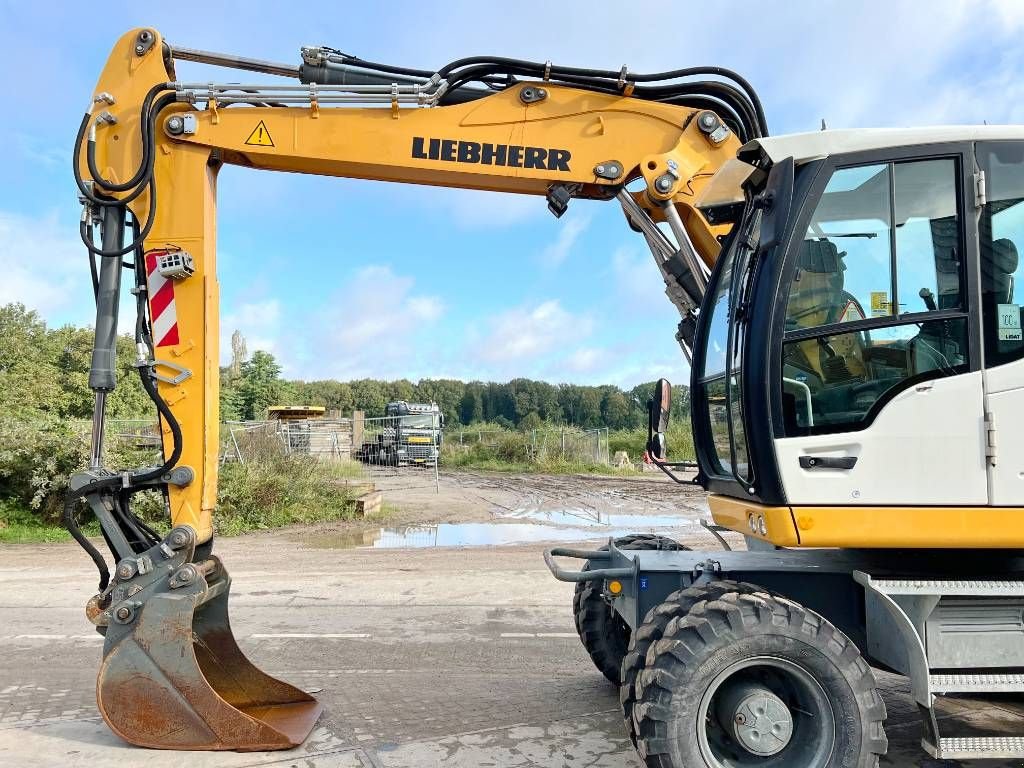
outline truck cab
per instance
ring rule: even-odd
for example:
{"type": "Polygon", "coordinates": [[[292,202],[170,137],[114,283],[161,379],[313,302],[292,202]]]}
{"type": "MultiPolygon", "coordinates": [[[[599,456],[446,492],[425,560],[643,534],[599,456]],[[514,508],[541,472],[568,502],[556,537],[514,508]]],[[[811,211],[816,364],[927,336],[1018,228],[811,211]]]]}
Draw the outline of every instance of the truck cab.
{"type": "Polygon", "coordinates": [[[435,465],[439,460],[443,437],[444,417],[436,403],[411,403],[404,401],[395,401],[387,404],[385,408],[385,427],[382,433],[383,440],[390,445],[394,463],[398,465],[408,464],[435,465]]]}

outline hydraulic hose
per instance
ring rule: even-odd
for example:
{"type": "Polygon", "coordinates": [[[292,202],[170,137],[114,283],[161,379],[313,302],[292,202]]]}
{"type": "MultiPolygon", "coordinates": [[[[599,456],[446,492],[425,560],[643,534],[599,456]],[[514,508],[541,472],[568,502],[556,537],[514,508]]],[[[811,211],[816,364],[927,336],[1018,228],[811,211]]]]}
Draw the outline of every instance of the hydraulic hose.
{"type": "Polygon", "coordinates": [[[100,553],[82,532],[75,518],[74,510],[76,504],[85,494],[84,490],[70,491],[66,494],[62,517],[62,522],[74,539],[88,554],[96,566],[99,573],[99,592],[104,591],[109,583],[109,571],[106,561],[100,553]]]}
{"type": "Polygon", "coordinates": [[[75,181],[81,193],[90,203],[103,207],[117,206],[125,207],[148,189],[150,197],[147,219],[137,239],[129,245],[122,248],[105,249],[96,247],[90,238],[84,220],[80,225],[80,237],[92,255],[104,257],[116,257],[126,255],[141,245],[153,227],[156,209],[156,187],[153,177],[153,167],[155,155],[155,119],[163,109],[176,101],[175,94],[166,94],[153,104],[153,99],[170,84],[165,83],[155,86],[149,91],[144,101],[140,124],[142,132],[142,163],[131,179],[137,183],[131,187],[126,184],[113,184],[102,178],[95,167],[95,140],[90,138],[86,149],[87,161],[97,189],[109,192],[132,190],[127,196],[119,199],[107,199],[100,197],[87,188],[81,176],[78,161],[81,155],[81,145],[91,117],[90,113],[85,114],[76,138],[75,160],[72,164],[75,181]]]}
{"type": "MultiPolygon", "coordinates": [[[[100,187],[109,192],[119,192],[132,190],[140,186],[150,170],[153,148],[150,142],[152,126],[150,120],[153,100],[160,92],[173,89],[173,84],[166,82],[153,86],[144,97],[140,112],[140,133],[142,156],[139,167],[129,181],[118,184],[104,179],[95,166],[95,137],[90,134],[87,150],[87,163],[94,182],[100,187]]],[[[80,175],[77,171],[83,141],[93,118],[91,109],[84,116],[76,137],[73,164],[76,170],[75,177],[80,190],[85,197],[90,197],[90,193],[81,181],[80,175]]],[[[103,204],[94,200],[95,204],[103,204]]]]}

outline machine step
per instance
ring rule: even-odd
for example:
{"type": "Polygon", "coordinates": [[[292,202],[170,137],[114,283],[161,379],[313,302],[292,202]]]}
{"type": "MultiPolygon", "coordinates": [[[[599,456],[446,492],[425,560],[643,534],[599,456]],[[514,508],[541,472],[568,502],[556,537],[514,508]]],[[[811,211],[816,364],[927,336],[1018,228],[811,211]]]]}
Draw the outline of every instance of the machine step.
{"type": "Polygon", "coordinates": [[[871,582],[875,589],[888,595],[920,595],[953,596],[1012,597],[1024,597],[1024,581],[994,580],[928,580],[875,579],[871,582]]]}
{"type": "Polygon", "coordinates": [[[951,693],[974,693],[978,694],[993,693],[1024,692],[1024,674],[1009,674],[965,673],[963,674],[933,674],[929,676],[930,688],[933,694],[941,695],[951,693]]]}
{"type": "Polygon", "coordinates": [[[937,759],[962,760],[1007,759],[1024,758],[1024,737],[990,736],[986,737],[962,737],[940,738],[937,747],[926,739],[922,741],[923,748],[933,757],[937,759]]]}

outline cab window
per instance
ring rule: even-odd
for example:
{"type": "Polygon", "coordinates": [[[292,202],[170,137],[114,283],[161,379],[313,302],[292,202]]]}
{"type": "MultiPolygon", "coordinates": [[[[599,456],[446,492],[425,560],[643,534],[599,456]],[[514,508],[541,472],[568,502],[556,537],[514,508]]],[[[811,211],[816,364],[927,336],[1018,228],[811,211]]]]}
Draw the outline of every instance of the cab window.
{"type": "Polygon", "coordinates": [[[782,394],[786,435],[844,431],[865,427],[886,401],[914,381],[963,371],[967,363],[967,323],[965,310],[958,163],[952,157],[919,161],[877,164],[835,170],[817,204],[804,237],[795,254],[796,268],[789,291],[784,342],[782,394]]]}
{"type": "Polygon", "coordinates": [[[985,174],[987,199],[979,222],[979,238],[981,262],[981,278],[982,320],[985,362],[987,366],[995,366],[1024,358],[1024,340],[1022,336],[1022,305],[1024,301],[1024,269],[1019,256],[1024,249],[1024,144],[1017,142],[982,144],[978,151],[978,162],[985,174]]]}

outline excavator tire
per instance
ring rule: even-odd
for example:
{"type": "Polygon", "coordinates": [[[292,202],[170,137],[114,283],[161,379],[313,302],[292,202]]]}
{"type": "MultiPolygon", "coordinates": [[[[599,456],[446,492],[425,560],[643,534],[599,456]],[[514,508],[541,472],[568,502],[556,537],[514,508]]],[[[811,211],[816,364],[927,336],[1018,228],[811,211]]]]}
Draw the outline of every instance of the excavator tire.
{"type": "Polygon", "coordinates": [[[726,580],[720,580],[679,590],[669,595],[666,600],[649,610],[642,623],[630,638],[628,651],[622,663],[620,677],[620,701],[626,730],[635,747],[637,738],[633,712],[636,701],[636,684],[638,676],[645,666],[649,649],[662,638],[670,622],[685,617],[698,602],[717,599],[730,592],[750,594],[763,590],[752,584],[726,580]]]}
{"type": "MultiPolygon", "coordinates": [[[[622,662],[628,650],[631,631],[628,625],[612,608],[603,595],[604,581],[584,581],[577,583],[573,603],[573,611],[576,629],[582,643],[599,671],[613,684],[619,685],[622,662]]],[[[680,551],[690,549],[669,538],[653,534],[632,534],[614,540],[618,549],[680,551]]],[[[589,563],[583,565],[583,570],[588,570],[589,563]]],[[[601,550],[608,550],[606,545],[601,550]]]]}
{"type": "Polygon", "coordinates": [[[637,679],[634,711],[638,751],[647,768],[714,768],[771,765],[777,768],[876,768],[887,747],[883,724],[886,711],[871,670],[852,641],[836,627],[811,610],[789,600],[763,592],[749,594],[730,592],[712,600],[697,602],[685,617],[669,621],[662,638],[648,650],[647,663],[637,679]]]}

